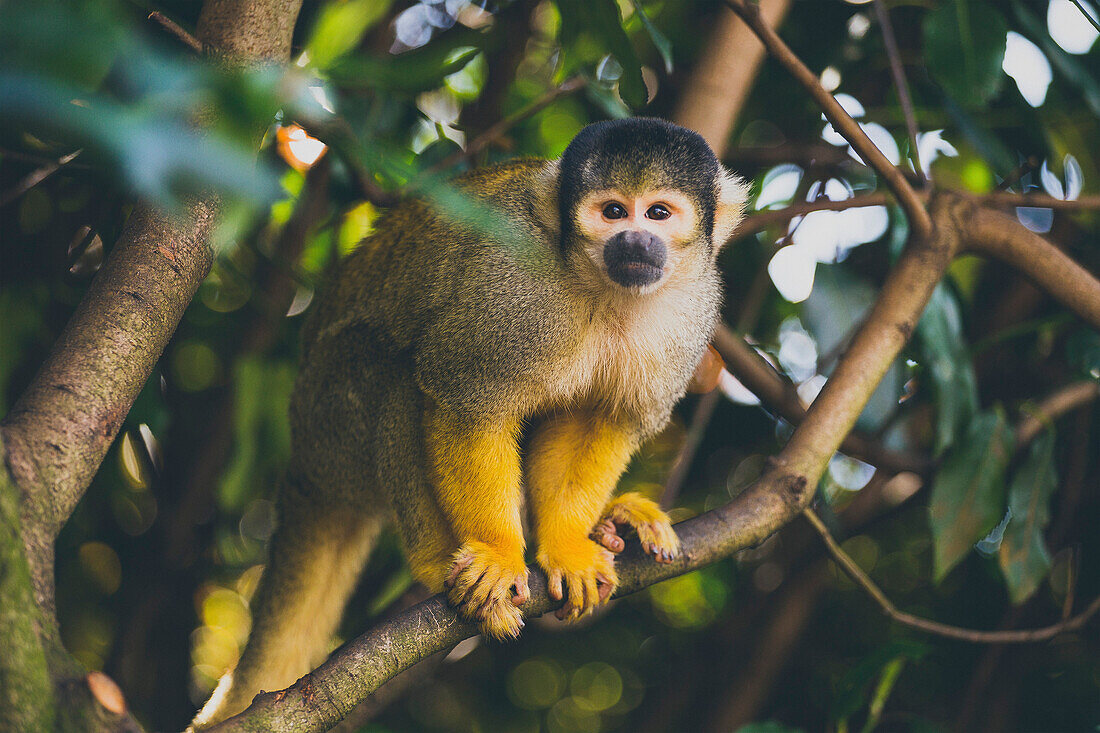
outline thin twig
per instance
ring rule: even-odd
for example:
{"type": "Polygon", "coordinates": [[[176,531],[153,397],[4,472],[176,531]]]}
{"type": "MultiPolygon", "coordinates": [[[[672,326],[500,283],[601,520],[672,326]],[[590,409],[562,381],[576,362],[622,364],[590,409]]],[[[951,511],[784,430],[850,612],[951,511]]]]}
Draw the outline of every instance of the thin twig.
{"type": "Polygon", "coordinates": [[[759,232],[772,225],[785,223],[796,217],[819,211],[841,211],[859,207],[882,206],[889,203],[890,199],[886,193],[872,193],[841,200],[822,199],[812,202],[799,202],[780,209],[765,210],[745,217],[731,235],[731,239],[745,236],[759,232]]]}
{"type": "Polygon", "coordinates": [[[62,167],[80,155],[83,149],[78,149],[29,173],[11,188],[0,195],[0,206],[3,206],[17,199],[38,184],[56,172],[62,167]]]}
{"type": "Polygon", "coordinates": [[[661,506],[666,509],[674,505],[692,462],[706,432],[707,427],[720,400],[721,390],[717,388],[700,396],[693,413],[692,419],[683,443],[668,475],[660,499],[661,506]]]}
{"type": "Polygon", "coordinates": [[[1061,416],[1087,404],[1100,397],[1100,384],[1094,381],[1079,381],[1070,384],[1056,391],[1029,409],[1026,415],[1020,419],[1015,433],[1017,449],[1027,445],[1048,425],[1061,416]]]}
{"type": "Polygon", "coordinates": [[[1077,579],[1078,579],[1077,554],[1076,548],[1071,547],[1069,550],[1069,557],[1067,561],[1067,571],[1066,592],[1063,604],[1062,613],[1063,620],[1070,618],[1075,598],[1077,579]]]}
{"type": "MultiPolygon", "coordinates": [[[[840,200],[824,199],[812,202],[798,202],[782,208],[763,210],[745,217],[731,235],[731,239],[747,236],[761,231],[770,226],[783,223],[796,217],[819,211],[842,211],[854,208],[888,205],[892,199],[885,193],[877,192],[840,200]]],[[[1100,195],[1083,196],[1072,200],[1059,199],[1045,194],[1029,194],[1004,191],[994,191],[984,194],[967,194],[976,200],[998,206],[1049,208],[1065,211],[1078,211],[1100,209],[1100,195]]],[[[927,192],[916,192],[917,198],[927,200],[927,192]]]]}
{"type": "Polygon", "coordinates": [[[932,235],[931,219],[920,198],[899,169],[892,164],[830,93],[822,87],[816,75],[797,57],[768,24],[763,22],[757,6],[744,0],[725,0],[725,4],[741,17],[757,35],[771,54],[799,82],[821,109],[838,133],[848,141],[864,162],[876,171],[896,197],[907,215],[912,230],[919,239],[926,240],[932,235]]]}
{"type": "Polygon", "coordinates": [[[203,43],[188,32],[178,24],[159,11],[155,11],[149,14],[148,19],[156,22],[161,25],[164,29],[196,53],[201,55],[204,51],[203,43]]]}
{"type": "Polygon", "coordinates": [[[1100,32],[1100,22],[1089,13],[1085,7],[1081,4],[1080,0],[1071,0],[1071,1],[1092,25],[1100,32]]]}
{"type": "Polygon", "coordinates": [[[1004,644],[1013,643],[1027,643],[1047,641],[1064,632],[1077,630],[1084,627],[1093,615],[1100,611],[1100,596],[1093,600],[1086,609],[1076,616],[1042,628],[1026,630],[1000,631],[987,631],[968,629],[950,625],[915,616],[899,610],[885,594],[840,546],[832,536],[827,527],[812,509],[806,508],[802,513],[822,538],[830,554],[845,573],[870,596],[887,616],[904,625],[943,637],[976,643],[1004,644]]]}
{"type": "Polygon", "coordinates": [[[469,142],[465,149],[457,151],[427,170],[426,173],[432,174],[449,169],[461,162],[473,157],[498,140],[511,128],[541,111],[560,98],[582,89],[588,83],[582,76],[574,76],[555,88],[549,90],[537,99],[491,126],[485,132],[469,142]]]}
{"type": "Polygon", "coordinates": [[[891,21],[883,0],[874,0],[875,13],[880,26],[894,82],[905,121],[910,145],[910,155],[917,175],[921,181],[926,180],[920,161],[917,138],[918,129],[909,88],[891,21]]]}
{"type": "Polygon", "coordinates": [[[1088,210],[1100,208],[1100,195],[1082,196],[1076,199],[1062,199],[1043,194],[1019,193],[1004,191],[995,191],[977,196],[989,204],[1050,208],[1057,210],[1070,211],[1088,210]]]}

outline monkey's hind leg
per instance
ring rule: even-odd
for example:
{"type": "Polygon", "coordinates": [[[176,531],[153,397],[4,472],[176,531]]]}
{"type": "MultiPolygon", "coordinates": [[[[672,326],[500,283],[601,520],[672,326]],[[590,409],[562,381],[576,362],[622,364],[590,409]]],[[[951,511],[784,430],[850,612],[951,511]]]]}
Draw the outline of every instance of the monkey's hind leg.
{"type": "Polygon", "coordinates": [[[198,730],[243,711],[259,691],[283,690],[324,660],[348,599],[382,527],[383,515],[373,516],[351,507],[319,504],[314,496],[304,496],[296,485],[286,485],[280,496],[279,526],[273,539],[269,560],[251,604],[254,616],[250,637],[236,669],[226,674],[192,725],[198,730]]]}
{"type": "Polygon", "coordinates": [[[627,492],[613,499],[606,507],[599,523],[593,533],[595,539],[603,544],[603,537],[616,537],[615,525],[632,527],[637,534],[643,550],[660,563],[669,563],[680,554],[680,541],[672,527],[671,521],[666,513],[653,501],[636,492],[627,492]]]}

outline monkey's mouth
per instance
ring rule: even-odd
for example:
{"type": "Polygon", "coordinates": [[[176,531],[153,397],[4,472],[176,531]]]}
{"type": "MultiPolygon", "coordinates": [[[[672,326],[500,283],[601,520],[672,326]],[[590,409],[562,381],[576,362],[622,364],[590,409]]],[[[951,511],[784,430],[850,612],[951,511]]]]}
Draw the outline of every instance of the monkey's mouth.
{"type": "Polygon", "coordinates": [[[653,284],[660,280],[664,272],[663,267],[652,263],[638,260],[624,260],[613,264],[609,263],[607,269],[609,277],[615,282],[625,287],[642,287],[653,284]]]}

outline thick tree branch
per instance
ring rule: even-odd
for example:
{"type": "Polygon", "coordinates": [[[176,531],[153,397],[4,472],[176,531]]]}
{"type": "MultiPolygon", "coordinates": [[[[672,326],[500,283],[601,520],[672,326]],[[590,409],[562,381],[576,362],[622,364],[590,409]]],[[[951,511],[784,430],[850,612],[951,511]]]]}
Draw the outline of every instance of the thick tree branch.
{"type": "Polygon", "coordinates": [[[53,540],[85,491],[115,437],[133,401],[145,383],[190,300],[209,269],[212,255],[206,242],[214,222],[216,204],[212,200],[193,203],[183,217],[175,218],[146,206],[139,206],[37,375],[2,424],[9,468],[23,495],[24,535],[28,544],[40,603],[51,609],[52,568],[34,560],[51,554],[53,540]]]}
{"type": "MultiPolygon", "coordinates": [[[[64,653],[58,638],[53,605],[53,540],[87,488],[129,410],[211,264],[212,254],[208,241],[218,209],[218,198],[212,194],[191,200],[182,213],[172,216],[145,205],[137,205],[117,243],[38,373],[1,424],[6,474],[3,481],[18,486],[20,524],[3,523],[21,530],[23,562],[30,568],[35,604],[4,605],[5,612],[42,619],[35,630],[52,679],[59,718],[81,729],[105,726],[134,728],[134,724],[96,704],[74,661],[64,653]]],[[[286,60],[301,0],[207,0],[199,18],[198,39],[229,65],[286,60]]],[[[0,625],[0,641],[7,650],[22,637],[20,625],[0,625]]],[[[5,562],[0,574],[17,579],[20,565],[5,562]]],[[[36,664],[28,656],[28,674],[34,675],[36,664]]],[[[14,681],[5,677],[0,682],[7,690],[14,681]]]]}
{"type": "MultiPolygon", "coordinates": [[[[696,131],[705,139],[721,159],[726,148],[730,135],[749,94],[765,54],[765,50],[751,29],[734,14],[720,10],[713,30],[697,63],[686,83],[673,116],[677,123],[696,131]]],[[[761,0],[759,11],[773,28],[780,25],[790,6],[790,0],[761,0]]]]}
{"type": "Polygon", "coordinates": [[[4,652],[0,657],[0,728],[11,730],[53,730],[55,711],[54,692],[48,671],[45,652],[39,638],[38,608],[34,602],[30,572],[21,535],[20,500],[18,488],[5,471],[0,471],[0,639],[4,640],[4,652]]]}
{"type": "Polygon", "coordinates": [[[969,250],[980,254],[997,258],[1014,267],[1094,328],[1100,329],[1100,281],[1045,239],[1024,227],[1013,217],[981,207],[975,207],[970,218],[960,223],[969,250]]]}

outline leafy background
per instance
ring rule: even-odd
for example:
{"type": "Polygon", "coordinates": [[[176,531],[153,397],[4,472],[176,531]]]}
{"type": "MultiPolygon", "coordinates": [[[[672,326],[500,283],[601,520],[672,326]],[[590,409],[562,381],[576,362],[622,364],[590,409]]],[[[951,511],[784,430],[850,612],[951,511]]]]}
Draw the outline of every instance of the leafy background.
{"type": "MultiPolygon", "coordinates": [[[[0,3],[0,412],[5,412],[44,358],[139,198],[178,208],[190,192],[218,189],[226,211],[216,234],[217,261],[58,546],[58,603],[64,641],[82,663],[118,679],[138,717],[156,729],[181,728],[239,653],[248,632],[248,605],[273,527],[272,491],[290,446],[285,411],[294,376],[299,324],[326,272],[363,237],[393,191],[413,189],[463,211],[432,173],[519,155],[556,156],[587,122],[634,113],[669,117],[721,5],[715,2],[524,1],[481,8],[462,2],[306,1],[298,27],[293,67],[229,71],[201,59],[147,16],[156,10],[193,29],[198,3],[112,2],[0,3]],[[503,118],[515,123],[470,161],[454,160],[455,152],[503,118]],[[527,114],[549,91],[579,75],[585,86],[527,114]],[[256,161],[251,134],[272,120],[256,161]]],[[[1087,631],[1031,647],[989,648],[922,636],[889,623],[796,525],[742,556],[650,588],[574,630],[541,620],[514,644],[466,643],[365,725],[370,730],[849,730],[1091,730],[1100,718],[1100,643],[1087,631]]],[[[913,474],[884,485],[897,504],[844,539],[844,547],[905,610],[974,629],[1042,625],[1058,617],[1067,601],[1100,593],[1096,558],[1100,445],[1095,407],[1077,411],[1017,452],[1013,427],[1041,396],[1073,380],[1100,378],[1100,339],[1004,267],[965,258],[956,262],[859,425],[894,448],[939,459],[918,493],[913,474]]],[[[938,185],[985,193],[1023,169],[1012,189],[1074,198],[1100,178],[1100,56],[1056,40],[1057,1],[889,3],[921,124],[921,158],[938,185]],[[1022,38],[1033,68],[1051,72],[1041,100],[1008,75],[1022,38]]],[[[810,217],[733,242],[722,255],[727,313],[809,397],[819,389],[906,236],[900,212],[885,208],[852,216],[810,217]]],[[[871,191],[877,184],[781,68],[765,62],[731,140],[726,162],[754,181],[754,209],[871,191]]],[[[879,30],[867,4],[794,2],[782,34],[896,162],[910,153],[879,30]]],[[[680,519],[723,502],[753,479],[790,431],[728,381],[676,502],[680,519]]],[[[347,639],[412,592],[394,537],[374,555],[343,627],[347,639]]],[[[1097,216],[1028,208],[1017,215],[1096,272],[1097,216]]],[[[698,398],[687,398],[671,427],[638,456],[624,484],[657,495],[678,451],[698,398]]],[[[818,493],[827,520],[874,479],[870,467],[838,455],[818,493]]]]}

